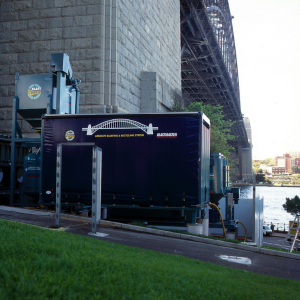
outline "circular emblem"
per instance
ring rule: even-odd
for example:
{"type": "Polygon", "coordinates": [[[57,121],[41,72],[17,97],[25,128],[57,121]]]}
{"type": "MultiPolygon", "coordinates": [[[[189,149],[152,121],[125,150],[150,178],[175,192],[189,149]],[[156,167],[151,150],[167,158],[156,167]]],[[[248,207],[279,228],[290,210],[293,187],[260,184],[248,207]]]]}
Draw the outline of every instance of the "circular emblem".
{"type": "Polygon", "coordinates": [[[65,134],[65,136],[66,140],[71,141],[75,138],[75,134],[72,130],[68,130],[65,134]]]}
{"type": "Polygon", "coordinates": [[[32,84],[28,89],[28,97],[32,99],[36,99],[40,97],[41,93],[41,87],[37,84],[32,84]]]}

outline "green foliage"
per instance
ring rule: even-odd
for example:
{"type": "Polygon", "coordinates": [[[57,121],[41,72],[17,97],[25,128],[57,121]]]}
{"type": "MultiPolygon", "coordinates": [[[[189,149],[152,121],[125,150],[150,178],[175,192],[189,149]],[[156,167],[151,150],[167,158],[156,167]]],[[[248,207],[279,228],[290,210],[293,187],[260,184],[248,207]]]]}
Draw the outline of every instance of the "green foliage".
{"type": "Polygon", "coordinates": [[[225,120],[221,105],[217,105],[213,106],[209,104],[205,104],[198,102],[192,102],[187,108],[188,111],[193,112],[201,111],[210,119],[211,125],[211,153],[222,153],[225,157],[230,158],[230,151],[233,151],[234,149],[228,142],[235,139],[234,135],[230,134],[231,130],[231,126],[235,123],[230,120],[225,120]]]}
{"type": "Polygon", "coordinates": [[[275,159],[273,158],[267,158],[263,160],[259,163],[262,164],[264,164],[268,166],[275,166],[275,159]]]}
{"type": "Polygon", "coordinates": [[[298,174],[286,175],[288,174],[274,174],[273,176],[274,178],[283,179],[281,180],[274,180],[273,183],[278,185],[281,184],[288,185],[286,184],[296,185],[300,185],[300,175],[298,174]]]}
{"type": "Polygon", "coordinates": [[[129,225],[139,226],[144,227],[146,227],[146,224],[144,222],[140,221],[132,221],[134,222],[130,222],[129,225]]]}
{"type": "MultiPolygon", "coordinates": [[[[282,249],[277,247],[267,246],[262,246],[262,248],[267,249],[278,251],[282,252],[286,252],[289,253],[289,249],[282,249]]],[[[293,255],[294,254],[300,255],[300,253],[296,251],[295,250],[294,248],[295,253],[294,251],[293,255]]]]}
{"type": "Polygon", "coordinates": [[[292,172],[295,174],[300,174],[300,167],[295,165],[291,167],[292,172]]]}
{"type": "Polygon", "coordinates": [[[300,292],[299,281],[274,277],[222,266],[187,258],[179,255],[173,255],[123,245],[64,232],[56,232],[51,230],[4,220],[0,220],[1,233],[0,238],[0,259],[1,263],[0,274],[0,300],[37,299],[122,299],[219,299],[297,299],[300,292]]]}
{"type": "Polygon", "coordinates": [[[260,164],[262,163],[258,162],[253,162],[253,172],[256,174],[258,171],[260,167],[260,164]]]}
{"type": "Polygon", "coordinates": [[[265,175],[262,170],[263,169],[258,169],[257,173],[256,174],[256,181],[257,183],[262,182],[267,182],[267,179],[265,175]]]}
{"type": "Polygon", "coordinates": [[[273,166],[275,166],[275,159],[270,158],[266,158],[266,159],[258,161],[253,162],[253,172],[256,173],[257,173],[260,167],[260,165],[273,166]]]}
{"type": "Polygon", "coordinates": [[[186,107],[194,100],[186,93],[182,93],[178,90],[173,90],[170,95],[172,100],[173,100],[172,111],[177,112],[183,112],[187,111],[186,107]]]}
{"type": "Polygon", "coordinates": [[[282,205],[285,210],[293,215],[298,214],[300,213],[300,200],[299,196],[296,195],[295,197],[290,199],[291,198],[286,198],[286,203],[282,205]]]}

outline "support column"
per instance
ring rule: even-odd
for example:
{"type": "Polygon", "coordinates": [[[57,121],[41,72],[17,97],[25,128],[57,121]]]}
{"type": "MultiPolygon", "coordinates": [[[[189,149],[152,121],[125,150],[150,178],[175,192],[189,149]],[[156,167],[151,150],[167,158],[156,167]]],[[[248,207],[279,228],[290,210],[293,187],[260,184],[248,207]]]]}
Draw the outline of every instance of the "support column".
{"type": "Polygon", "coordinates": [[[252,153],[251,148],[244,148],[242,149],[243,153],[242,157],[243,163],[242,161],[243,167],[243,171],[242,175],[246,182],[252,182],[253,180],[253,176],[252,159],[252,153]]]}
{"type": "Polygon", "coordinates": [[[116,113],[118,112],[117,95],[117,10],[118,0],[112,0],[112,21],[111,30],[112,34],[111,39],[111,101],[113,112],[116,113]]]}
{"type": "Polygon", "coordinates": [[[112,0],[105,0],[105,59],[104,80],[104,96],[107,114],[112,112],[111,99],[111,36],[112,14],[112,0]]]}
{"type": "Polygon", "coordinates": [[[104,73],[105,65],[105,6],[106,8],[105,3],[106,0],[101,0],[100,3],[101,7],[101,11],[100,32],[100,40],[101,38],[100,47],[100,109],[101,113],[106,113],[105,98],[105,71],[104,73]]]}
{"type": "Polygon", "coordinates": [[[141,75],[141,113],[156,113],[157,111],[157,102],[158,94],[157,96],[158,90],[157,73],[155,72],[142,72],[141,75]]]}
{"type": "Polygon", "coordinates": [[[239,176],[240,180],[244,179],[243,176],[243,167],[242,152],[242,146],[240,145],[238,145],[238,152],[239,168],[239,176]]]}

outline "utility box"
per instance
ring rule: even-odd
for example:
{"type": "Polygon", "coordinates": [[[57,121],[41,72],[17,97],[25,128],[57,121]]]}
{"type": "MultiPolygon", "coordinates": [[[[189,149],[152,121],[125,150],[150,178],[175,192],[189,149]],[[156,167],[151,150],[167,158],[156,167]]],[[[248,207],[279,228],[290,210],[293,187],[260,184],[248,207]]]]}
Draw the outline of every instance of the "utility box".
{"type": "Polygon", "coordinates": [[[224,180],[225,180],[223,171],[224,165],[224,159],[225,159],[223,155],[219,153],[212,153],[211,156],[211,163],[210,161],[211,172],[214,176],[214,180],[209,183],[211,183],[211,187],[210,187],[213,194],[223,194],[224,192],[224,180]]]}
{"type": "Polygon", "coordinates": [[[29,107],[32,110],[39,109],[43,109],[43,113],[45,113],[47,107],[47,103],[48,103],[52,94],[52,74],[42,74],[40,75],[19,75],[17,79],[16,88],[16,94],[18,95],[20,103],[19,104],[19,111],[28,110],[29,107]]]}
{"type": "Polygon", "coordinates": [[[41,116],[47,112],[47,108],[52,102],[52,75],[50,72],[49,74],[33,75],[22,75],[16,74],[16,79],[15,92],[19,100],[17,110],[20,115],[35,129],[40,129],[41,125],[41,116]]]}
{"type": "Polygon", "coordinates": [[[212,153],[210,157],[210,178],[211,176],[210,183],[210,198],[211,202],[218,205],[218,201],[222,198],[227,191],[228,190],[229,172],[229,168],[227,164],[227,159],[220,153],[212,153]]]}
{"type": "Polygon", "coordinates": [[[32,75],[21,75],[16,72],[15,81],[15,94],[18,100],[16,110],[35,130],[40,131],[41,127],[41,116],[45,114],[59,113],[60,114],[76,114],[76,105],[80,98],[76,99],[78,93],[76,87],[79,81],[72,78],[72,69],[69,60],[69,56],[64,53],[51,53],[50,73],[46,74],[32,75]]]}
{"type": "MultiPolygon", "coordinates": [[[[209,200],[210,135],[210,121],[202,112],[197,113],[133,114],[73,115],[48,115],[43,117],[42,198],[44,202],[51,201],[53,196],[51,190],[55,196],[56,160],[56,148],[58,143],[75,142],[92,142],[101,149],[103,154],[102,178],[102,206],[125,206],[145,208],[158,207],[193,207],[209,200]]],[[[76,149],[67,146],[63,154],[62,181],[62,194],[71,202],[81,201],[90,202],[91,198],[91,179],[86,175],[91,173],[92,163],[88,150],[83,147],[76,149]]]]}

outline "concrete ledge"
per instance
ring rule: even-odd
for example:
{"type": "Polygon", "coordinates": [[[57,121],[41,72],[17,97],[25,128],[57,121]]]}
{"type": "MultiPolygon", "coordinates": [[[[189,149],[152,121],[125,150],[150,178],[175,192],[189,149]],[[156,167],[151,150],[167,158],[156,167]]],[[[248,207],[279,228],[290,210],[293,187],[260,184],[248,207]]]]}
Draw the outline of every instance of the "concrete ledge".
{"type": "MultiPolygon", "coordinates": [[[[100,224],[113,227],[121,228],[125,230],[131,230],[137,232],[141,232],[181,239],[210,244],[225,247],[248,251],[269,255],[282,257],[292,259],[300,260],[300,255],[296,254],[283,252],[269,249],[261,248],[249,245],[237,244],[219,240],[184,234],[172,232],[151,228],[132,225],[109,221],[101,220],[100,224]]],[[[35,210],[19,208],[12,207],[0,206],[0,210],[8,211],[12,211],[20,213],[30,214],[55,217],[55,213],[51,212],[35,211],[35,210]]],[[[61,214],[61,217],[67,218],[71,218],[80,220],[91,221],[92,218],[73,215],[61,214]]]]}
{"type": "Polygon", "coordinates": [[[179,233],[165,231],[164,234],[165,236],[177,238],[181,238],[181,234],[179,233]]]}
{"type": "Polygon", "coordinates": [[[108,221],[100,221],[100,224],[105,223],[106,225],[119,224],[119,227],[126,230],[130,230],[147,233],[176,238],[198,242],[210,244],[242,250],[248,251],[275,256],[283,257],[293,259],[300,260],[300,255],[273,250],[263,248],[259,248],[254,246],[249,245],[237,244],[224,241],[217,240],[196,236],[190,235],[171,232],[150,228],[131,225],[119,223],[108,221]]]}
{"type": "Polygon", "coordinates": [[[14,211],[15,212],[28,214],[37,215],[49,216],[53,213],[49,212],[41,211],[37,211],[33,209],[20,208],[14,207],[0,206],[0,210],[10,211],[14,211]]]}
{"type": "MultiPolygon", "coordinates": [[[[100,226],[101,224],[104,225],[111,226],[113,227],[122,228],[122,225],[124,224],[120,223],[108,221],[102,220],[100,222],[100,226]]],[[[90,218],[86,218],[88,219],[92,220],[90,218]]]]}

